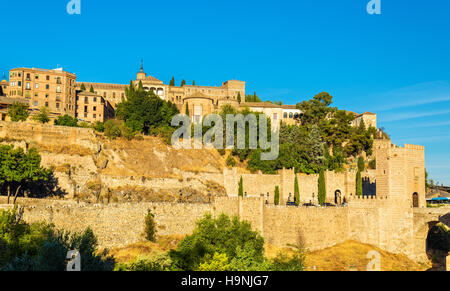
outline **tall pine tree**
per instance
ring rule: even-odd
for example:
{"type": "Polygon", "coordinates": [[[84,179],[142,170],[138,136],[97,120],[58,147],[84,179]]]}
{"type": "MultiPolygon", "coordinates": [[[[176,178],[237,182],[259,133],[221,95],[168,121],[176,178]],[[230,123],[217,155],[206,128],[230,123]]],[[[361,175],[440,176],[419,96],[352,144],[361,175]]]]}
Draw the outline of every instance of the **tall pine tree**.
{"type": "Polygon", "coordinates": [[[90,87],[90,91],[91,93],[95,93],[94,87],[91,85],[90,87]]]}
{"type": "Polygon", "coordinates": [[[84,83],[82,83],[80,88],[82,91],[86,91],[86,87],[85,87],[84,83]]]}
{"type": "Polygon", "coordinates": [[[174,76],[173,76],[169,84],[169,86],[175,86],[175,81],[174,76]]]}

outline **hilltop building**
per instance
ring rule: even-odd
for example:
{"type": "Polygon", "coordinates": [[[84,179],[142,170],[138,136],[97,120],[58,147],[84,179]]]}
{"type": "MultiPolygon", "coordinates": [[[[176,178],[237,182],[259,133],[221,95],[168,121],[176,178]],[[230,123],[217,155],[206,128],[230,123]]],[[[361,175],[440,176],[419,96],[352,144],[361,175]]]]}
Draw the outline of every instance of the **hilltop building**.
{"type": "Polygon", "coordinates": [[[29,108],[32,112],[36,112],[42,107],[46,107],[49,111],[52,117],[67,114],[71,116],[75,116],[76,98],[76,75],[65,71],[61,68],[52,70],[32,68],[15,68],[10,71],[9,78],[9,84],[7,88],[7,94],[9,98],[22,99],[28,100],[29,108]]]}

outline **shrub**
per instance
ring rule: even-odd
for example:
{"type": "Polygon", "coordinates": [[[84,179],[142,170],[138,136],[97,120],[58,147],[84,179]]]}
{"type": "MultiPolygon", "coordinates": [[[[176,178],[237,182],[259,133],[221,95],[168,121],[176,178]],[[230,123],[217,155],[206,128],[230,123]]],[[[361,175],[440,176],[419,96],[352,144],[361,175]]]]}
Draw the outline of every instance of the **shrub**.
{"type": "Polygon", "coordinates": [[[103,122],[97,121],[94,125],[93,127],[95,131],[99,132],[103,132],[105,131],[105,127],[103,122]]]}
{"type": "Polygon", "coordinates": [[[116,265],[114,271],[169,271],[171,267],[172,263],[167,253],[151,257],[138,257],[133,261],[129,263],[120,263],[116,265]]]}
{"type": "Polygon", "coordinates": [[[376,168],[376,159],[374,159],[370,161],[368,165],[369,169],[375,170],[376,168]]]}
{"type": "Polygon", "coordinates": [[[215,252],[222,255],[225,254],[230,261],[238,257],[238,249],[245,250],[251,255],[252,260],[259,262],[264,261],[264,240],[258,232],[252,230],[250,224],[245,221],[241,221],[236,216],[231,219],[226,215],[222,213],[216,220],[212,216],[208,214],[198,221],[192,235],[187,236],[184,240],[179,243],[176,250],[171,250],[169,254],[173,262],[173,269],[178,270],[194,271],[199,269],[200,265],[214,258],[215,252]]]}
{"type": "Polygon", "coordinates": [[[77,127],[78,125],[78,119],[65,114],[66,115],[60,116],[54,121],[55,125],[62,126],[77,127]]]}
{"type": "Polygon", "coordinates": [[[216,252],[211,259],[208,256],[205,262],[201,263],[198,269],[198,271],[230,271],[231,269],[228,258],[226,254],[220,254],[216,252]]]}
{"type": "Polygon", "coordinates": [[[231,154],[227,157],[226,162],[226,164],[227,166],[232,168],[233,167],[236,165],[236,162],[233,156],[231,154]]]}
{"type": "Polygon", "coordinates": [[[270,271],[303,271],[304,269],[304,265],[305,257],[304,253],[301,248],[298,248],[291,257],[287,256],[287,255],[280,252],[278,254],[271,262],[270,271]]]}
{"type": "Polygon", "coordinates": [[[156,241],[156,231],[157,233],[156,227],[156,223],[154,219],[154,214],[152,214],[150,208],[145,218],[145,224],[144,233],[145,239],[149,241],[154,242],[156,241]]]}
{"type": "Polygon", "coordinates": [[[125,126],[124,122],[116,119],[111,119],[107,121],[106,121],[104,125],[104,132],[107,137],[111,139],[115,139],[121,137],[123,137],[129,140],[133,139],[135,135],[135,134],[130,127],[125,126]]]}

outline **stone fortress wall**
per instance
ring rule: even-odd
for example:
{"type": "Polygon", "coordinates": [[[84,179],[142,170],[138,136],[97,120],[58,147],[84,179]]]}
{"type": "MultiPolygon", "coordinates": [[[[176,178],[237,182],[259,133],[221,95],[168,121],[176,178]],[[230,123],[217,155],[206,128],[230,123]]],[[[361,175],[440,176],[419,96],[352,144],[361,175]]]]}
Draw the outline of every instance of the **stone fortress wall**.
{"type": "MultiPolygon", "coordinates": [[[[101,245],[106,247],[121,246],[142,240],[143,221],[146,211],[150,208],[156,216],[159,234],[189,234],[195,226],[195,221],[207,212],[217,216],[221,213],[237,216],[252,223],[253,227],[262,233],[268,243],[280,246],[302,242],[311,250],[327,247],[349,239],[371,244],[392,252],[405,254],[413,258],[424,258],[426,247],[423,243],[431,223],[448,216],[448,209],[441,209],[439,213],[432,213],[425,208],[425,187],[424,148],[416,145],[395,146],[387,140],[375,140],[374,147],[377,165],[376,169],[363,174],[369,183],[376,184],[376,196],[357,197],[355,193],[355,172],[338,173],[326,172],[326,201],[334,204],[337,190],[348,204],[344,207],[291,207],[283,206],[291,193],[293,199],[295,174],[293,170],[284,169],[275,175],[251,174],[240,174],[234,169],[225,169],[223,173],[190,173],[194,176],[204,176],[224,186],[228,197],[217,198],[212,204],[153,203],[132,203],[99,205],[85,204],[67,200],[39,200],[19,198],[18,203],[26,207],[24,218],[28,221],[46,220],[68,230],[81,230],[89,226],[97,233],[101,245]],[[282,206],[272,206],[274,187],[279,185],[282,206]],[[237,197],[239,180],[242,176],[246,198],[237,197]],[[268,191],[270,196],[266,205],[268,191]]],[[[93,130],[21,123],[0,122],[0,139],[2,143],[14,144],[26,148],[30,145],[80,147],[90,150],[90,155],[63,155],[69,163],[90,164],[95,171],[95,155],[102,148],[93,130]]],[[[317,201],[317,185],[318,175],[297,174],[299,183],[301,202],[317,201]]],[[[150,187],[163,187],[168,183],[172,188],[178,185],[176,179],[147,179],[146,181],[109,177],[104,183],[119,185],[133,183],[150,187]]],[[[42,161],[53,159],[52,153],[44,153],[42,161]]],[[[70,189],[70,182],[60,178],[61,185],[70,189]]],[[[0,196],[0,204],[5,202],[5,198],[0,196]]]]}

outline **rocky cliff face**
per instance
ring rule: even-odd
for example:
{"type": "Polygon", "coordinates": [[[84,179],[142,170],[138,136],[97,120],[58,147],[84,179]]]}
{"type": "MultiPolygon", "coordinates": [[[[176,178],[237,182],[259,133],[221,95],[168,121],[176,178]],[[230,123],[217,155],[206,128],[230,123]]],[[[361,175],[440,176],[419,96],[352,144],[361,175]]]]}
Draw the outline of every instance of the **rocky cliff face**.
{"type": "Polygon", "coordinates": [[[52,168],[58,185],[61,189],[65,198],[94,202],[129,202],[133,201],[170,202],[179,200],[181,190],[183,200],[193,202],[205,202],[209,200],[208,193],[212,196],[226,196],[223,184],[223,176],[224,158],[215,150],[176,150],[164,143],[161,139],[154,137],[145,137],[139,140],[128,141],[119,139],[111,141],[90,129],[74,128],[22,123],[0,122],[0,142],[4,144],[10,144],[27,149],[31,147],[37,147],[42,157],[42,165],[48,168],[52,168]]]}

